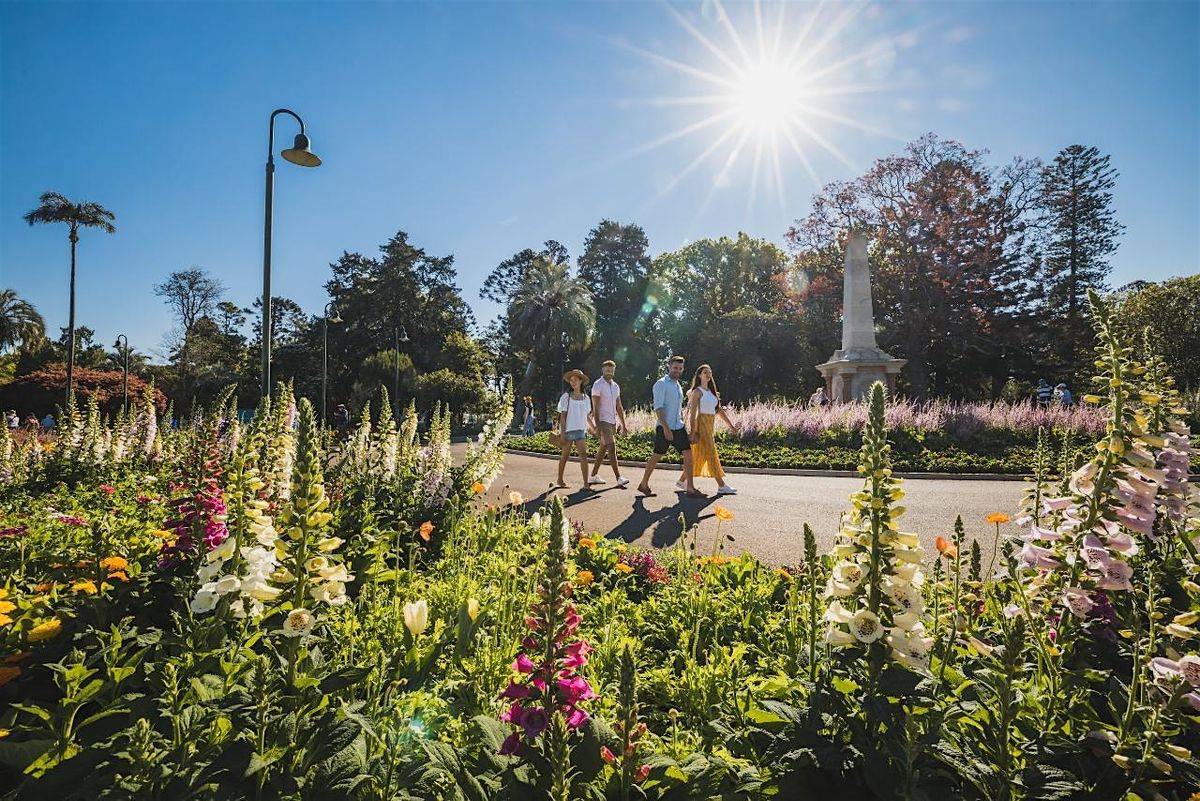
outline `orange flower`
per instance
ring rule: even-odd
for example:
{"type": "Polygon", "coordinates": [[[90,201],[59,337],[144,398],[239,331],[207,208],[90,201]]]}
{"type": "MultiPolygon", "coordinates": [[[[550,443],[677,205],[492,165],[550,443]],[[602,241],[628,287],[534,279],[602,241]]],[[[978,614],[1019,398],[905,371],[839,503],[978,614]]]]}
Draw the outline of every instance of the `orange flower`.
{"type": "Polygon", "coordinates": [[[590,585],[594,580],[594,574],[588,570],[581,570],[577,575],[577,581],[581,586],[586,587],[590,585]]]}
{"type": "Polygon", "coordinates": [[[0,667],[0,686],[2,686],[13,680],[21,674],[21,669],[17,667],[0,667]]]}
{"type": "Polygon", "coordinates": [[[36,643],[51,639],[61,631],[62,623],[58,618],[53,618],[40,624],[29,631],[28,638],[29,642],[36,643]]]}
{"type": "Polygon", "coordinates": [[[476,482],[472,484],[471,490],[476,495],[484,493],[486,488],[484,486],[481,482],[476,482]]]}
{"type": "Polygon", "coordinates": [[[989,514],[986,518],[986,522],[993,524],[1002,524],[1010,522],[1011,517],[1007,514],[998,512],[989,514]]]}
{"type": "Polygon", "coordinates": [[[108,574],[107,579],[113,579],[125,582],[129,581],[128,575],[123,571],[115,571],[108,574]]]}
{"type": "Polygon", "coordinates": [[[108,556],[100,561],[100,568],[112,571],[123,570],[128,566],[127,560],[119,556],[108,556]]]}
{"type": "Polygon", "coordinates": [[[72,588],[75,592],[83,592],[90,595],[96,594],[97,590],[96,584],[92,580],[86,579],[74,581],[72,588]]]}
{"type": "Polygon", "coordinates": [[[43,593],[50,592],[54,588],[54,584],[51,582],[45,582],[40,584],[35,587],[35,592],[39,593],[43,593]]]}
{"type": "Polygon", "coordinates": [[[726,521],[734,519],[734,514],[724,507],[719,505],[714,507],[714,514],[719,520],[726,521]]]}
{"type": "Polygon", "coordinates": [[[958,553],[957,546],[952,542],[941,536],[937,536],[935,543],[936,547],[940,554],[948,559],[952,559],[956,557],[958,553]]]}
{"type": "Polygon", "coordinates": [[[632,573],[633,569],[630,565],[620,562],[615,565],[615,569],[619,572],[625,574],[632,573]]]}
{"type": "Polygon", "coordinates": [[[418,533],[422,540],[429,542],[432,536],[430,536],[434,529],[432,522],[427,520],[421,524],[418,533]]]}
{"type": "Polygon", "coordinates": [[[596,548],[596,541],[589,537],[581,537],[578,542],[578,545],[583,548],[592,549],[596,548]]]}

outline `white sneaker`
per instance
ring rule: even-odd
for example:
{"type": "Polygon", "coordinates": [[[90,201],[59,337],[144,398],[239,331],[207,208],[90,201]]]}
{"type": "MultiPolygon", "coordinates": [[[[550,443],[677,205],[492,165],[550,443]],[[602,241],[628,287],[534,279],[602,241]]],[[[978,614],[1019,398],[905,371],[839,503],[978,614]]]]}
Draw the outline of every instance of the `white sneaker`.
{"type": "Polygon", "coordinates": [[[730,485],[726,485],[719,488],[717,492],[718,495],[733,495],[737,494],[737,490],[730,485]]]}
{"type": "Polygon", "coordinates": [[[629,483],[629,479],[622,477],[615,482],[615,486],[618,488],[622,488],[626,487],[629,483]]]}
{"type": "Polygon", "coordinates": [[[606,480],[598,476],[592,476],[589,480],[589,485],[605,484],[606,480]]]}
{"type": "Polygon", "coordinates": [[[686,482],[684,480],[680,480],[675,483],[676,491],[686,492],[687,490],[686,482]]]}

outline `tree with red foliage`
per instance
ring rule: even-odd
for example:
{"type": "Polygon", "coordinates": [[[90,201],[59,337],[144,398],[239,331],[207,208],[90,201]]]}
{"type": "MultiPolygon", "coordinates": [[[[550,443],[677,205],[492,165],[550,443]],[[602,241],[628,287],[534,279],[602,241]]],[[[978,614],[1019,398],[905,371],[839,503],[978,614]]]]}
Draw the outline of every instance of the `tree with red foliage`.
{"type": "MultiPolygon", "coordinates": [[[[68,382],[65,364],[54,364],[19,377],[0,387],[0,406],[18,410],[22,415],[32,412],[40,417],[60,404],[68,382]]],[[[78,368],[73,371],[77,405],[84,406],[95,393],[102,413],[114,415],[120,411],[123,401],[123,373],[119,371],[103,371],[78,368]]],[[[129,377],[129,401],[132,408],[143,395],[147,384],[132,373],[129,377]]],[[[155,404],[159,414],[165,413],[167,405],[166,395],[155,388],[155,404]]]]}

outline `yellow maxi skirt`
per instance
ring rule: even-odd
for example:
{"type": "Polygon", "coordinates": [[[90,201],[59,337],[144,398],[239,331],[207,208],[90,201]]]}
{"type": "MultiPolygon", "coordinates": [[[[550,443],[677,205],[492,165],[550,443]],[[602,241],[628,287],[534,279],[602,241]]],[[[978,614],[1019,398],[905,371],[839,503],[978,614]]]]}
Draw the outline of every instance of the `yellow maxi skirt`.
{"type": "Polygon", "coordinates": [[[708,477],[718,479],[723,479],[725,474],[720,462],[715,443],[715,414],[697,414],[696,440],[692,445],[693,477],[708,477]]]}

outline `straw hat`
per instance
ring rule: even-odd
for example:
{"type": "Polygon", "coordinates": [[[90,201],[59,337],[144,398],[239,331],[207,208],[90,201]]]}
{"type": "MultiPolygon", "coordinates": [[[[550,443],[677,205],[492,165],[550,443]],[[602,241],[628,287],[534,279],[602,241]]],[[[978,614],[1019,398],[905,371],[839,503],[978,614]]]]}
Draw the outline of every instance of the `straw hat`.
{"type": "Polygon", "coordinates": [[[572,376],[578,376],[583,384],[589,383],[589,377],[582,371],[576,368],[563,373],[563,381],[567,383],[572,376]]]}

